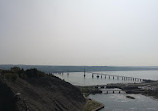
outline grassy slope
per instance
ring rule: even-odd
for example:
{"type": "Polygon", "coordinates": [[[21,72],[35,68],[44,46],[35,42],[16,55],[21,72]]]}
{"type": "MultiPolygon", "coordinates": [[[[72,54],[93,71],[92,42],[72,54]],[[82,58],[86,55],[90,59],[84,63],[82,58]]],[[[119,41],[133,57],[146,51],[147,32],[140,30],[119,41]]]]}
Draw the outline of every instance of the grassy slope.
{"type": "Polygon", "coordinates": [[[26,109],[26,104],[29,110],[30,111],[79,111],[83,110],[83,107],[85,103],[85,99],[84,98],[80,92],[79,89],[64,81],[59,79],[60,78],[46,76],[46,77],[35,78],[31,78],[26,80],[19,78],[16,81],[12,82],[11,81],[7,81],[7,84],[11,89],[14,93],[21,93],[20,97],[21,99],[17,103],[18,108],[22,110],[21,111],[26,109]]]}
{"type": "Polygon", "coordinates": [[[86,103],[84,107],[84,111],[95,111],[96,110],[104,107],[104,105],[100,103],[90,99],[88,99],[87,98],[86,103]]]}

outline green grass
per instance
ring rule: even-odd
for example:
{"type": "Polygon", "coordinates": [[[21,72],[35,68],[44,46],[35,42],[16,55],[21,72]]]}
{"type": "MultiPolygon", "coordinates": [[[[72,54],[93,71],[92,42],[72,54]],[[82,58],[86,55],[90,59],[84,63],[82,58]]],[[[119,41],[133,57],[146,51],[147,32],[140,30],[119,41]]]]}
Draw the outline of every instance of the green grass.
{"type": "Polygon", "coordinates": [[[79,87],[82,94],[86,97],[91,94],[95,94],[100,93],[102,92],[100,90],[95,88],[92,86],[88,86],[82,87],[84,86],[80,87],[79,87]]]}
{"type": "Polygon", "coordinates": [[[86,103],[84,107],[84,111],[93,111],[98,108],[104,106],[102,104],[97,102],[90,99],[88,99],[87,98],[86,103]]]}

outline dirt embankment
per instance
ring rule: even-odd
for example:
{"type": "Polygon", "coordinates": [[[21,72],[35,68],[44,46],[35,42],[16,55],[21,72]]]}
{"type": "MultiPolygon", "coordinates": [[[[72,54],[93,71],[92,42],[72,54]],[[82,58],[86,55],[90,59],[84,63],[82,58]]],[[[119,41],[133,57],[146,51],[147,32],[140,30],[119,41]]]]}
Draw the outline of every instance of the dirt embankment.
{"type": "Polygon", "coordinates": [[[84,98],[80,92],[80,90],[72,85],[56,77],[44,76],[46,77],[24,79],[18,78],[17,77],[16,81],[0,80],[0,111],[27,111],[25,110],[34,111],[82,111],[85,103],[85,99],[84,98]]]}

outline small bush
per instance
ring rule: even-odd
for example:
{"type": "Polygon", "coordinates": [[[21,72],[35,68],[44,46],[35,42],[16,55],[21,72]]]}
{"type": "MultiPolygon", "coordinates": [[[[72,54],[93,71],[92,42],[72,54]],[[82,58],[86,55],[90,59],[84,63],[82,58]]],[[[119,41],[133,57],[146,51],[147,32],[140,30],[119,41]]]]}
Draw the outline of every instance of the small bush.
{"type": "Polygon", "coordinates": [[[27,79],[27,75],[25,73],[21,73],[20,72],[19,77],[23,79],[27,79]]]}
{"type": "Polygon", "coordinates": [[[18,68],[20,67],[14,67],[9,70],[0,70],[1,76],[0,74],[0,78],[4,79],[4,78],[8,80],[15,81],[16,81],[16,80],[18,77],[23,79],[32,78],[37,78],[46,76],[47,75],[43,72],[39,71],[38,70],[34,68],[35,69],[27,69],[26,71],[23,69],[18,68]]]}
{"type": "Polygon", "coordinates": [[[46,74],[42,72],[37,70],[38,69],[33,68],[35,69],[29,69],[25,71],[25,75],[26,74],[28,78],[33,78],[44,77],[46,74]]]}
{"type": "Polygon", "coordinates": [[[18,76],[17,74],[13,73],[7,73],[4,75],[5,79],[9,80],[13,82],[17,80],[18,76]]]}
{"type": "Polygon", "coordinates": [[[10,70],[14,73],[18,73],[21,69],[18,67],[12,67],[10,70]]]}

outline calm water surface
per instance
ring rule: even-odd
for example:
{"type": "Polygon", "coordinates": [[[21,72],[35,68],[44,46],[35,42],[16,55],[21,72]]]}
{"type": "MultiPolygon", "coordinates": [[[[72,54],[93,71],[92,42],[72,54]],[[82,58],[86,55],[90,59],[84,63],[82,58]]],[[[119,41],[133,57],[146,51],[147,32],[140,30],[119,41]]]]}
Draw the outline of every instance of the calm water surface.
{"type": "Polygon", "coordinates": [[[148,97],[138,94],[98,94],[94,95],[91,95],[88,97],[94,100],[98,101],[104,104],[105,108],[99,111],[158,111],[158,102],[157,100],[150,97],[148,97]],[[135,97],[135,99],[130,99],[125,97],[128,95],[129,95],[133,97],[135,97]]]}
{"type": "MultiPolygon", "coordinates": [[[[110,80],[107,76],[106,80],[104,76],[101,78],[96,78],[96,77],[95,75],[93,79],[91,73],[86,73],[86,77],[84,79],[84,73],[82,72],[72,72],[68,74],[67,73],[61,74],[56,74],[54,75],[62,79],[63,79],[68,82],[72,83],[74,85],[86,86],[89,85],[100,85],[104,84],[105,85],[109,83],[129,83],[138,82],[140,81],[135,81],[127,80],[125,81],[120,78],[118,81],[115,77],[114,81],[111,77],[110,80]]],[[[113,75],[116,75],[123,76],[139,78],[144,79],[158,80],[158,70],[149,70],[151,71],[147,70],[149,71],[110,71],[98,72],[101,73],[113,75]]]]}
{"type": "MultiPolygon", "coordinates": [[[[125,97],[129,94],[97,94],[95,95],[91,95],[88,97],[104,104],[105,108],[100,111],[158,111],[158,100],[151,98],[153,97],[147,97],[139,94],[135,94],[129,95],[135,97],[135,99],[130,99],[125,97]]],[[[129,83],[138,82],[136,81],[127,80],[125,81],[121,79],[118,80],[115,78],[116,79],[110,78],[111,79],[107,78],[105,80],[105,77],[99,78],[96,77],[92,78],[92,74],[88,73],[86,73],[86,77],[84,79],[84,73],[82,72],[74,72],[67,74],[68,73],[60,74],[56,74],[54,75],[62,79],[63,79],[68,82],[72,83],[74,85],[86,86],[89,85],[105,85],[109,83],[129,83]]],[[[158,71],[156,70],[150,70],[146,71],[107,71],[101,72],[99,73],[104,73],[106,74],[124,76],[138,78],[145,79],[158,80],[158,71]]]]}

